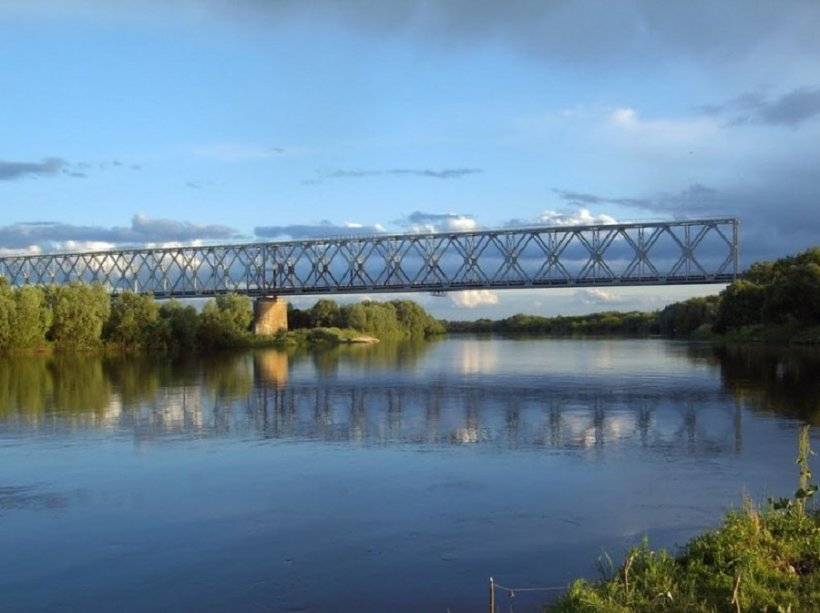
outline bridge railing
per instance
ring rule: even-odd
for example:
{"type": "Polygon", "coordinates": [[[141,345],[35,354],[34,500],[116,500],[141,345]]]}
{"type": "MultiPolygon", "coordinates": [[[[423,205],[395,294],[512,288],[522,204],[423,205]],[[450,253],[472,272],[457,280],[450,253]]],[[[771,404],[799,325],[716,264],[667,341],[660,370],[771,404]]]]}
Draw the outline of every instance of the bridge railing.
{"type": "Polygon", "coordinates": [[[735,217],[667,222],[519,228],[443,233],[379,235],[261,243],[10,256],[0,258],[0,272],[14,287],[28,284],[45,285],[79,282],[104,284],[112,294],[130,290],[162,298],[208,296],[234,291],[254,296],[273,295],[437,291],[544,287],[727,283],[738,276],[738,223],[735,217]]]}

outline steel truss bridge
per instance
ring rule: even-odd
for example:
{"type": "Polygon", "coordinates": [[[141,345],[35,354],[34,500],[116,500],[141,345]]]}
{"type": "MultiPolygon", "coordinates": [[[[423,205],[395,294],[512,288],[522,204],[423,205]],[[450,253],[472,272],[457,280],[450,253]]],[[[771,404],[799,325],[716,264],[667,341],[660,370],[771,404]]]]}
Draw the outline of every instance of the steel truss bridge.
{"type": "Polygon", "coordinates": [[[735,217],[667,222],[518,228],[461,232],[359,236],[259,243],[8,256],[0,258],[0,277],[5,277],[12,286],[65,284],[75,282],[103,284],[113,295],[127,291],[151,294],[158,298],[206,297],[232,292],[253,296],[273,296],[391,292],[442,292],[475,289],[493,289],[729,283],[738,276],[738,222],[735,217]]]}

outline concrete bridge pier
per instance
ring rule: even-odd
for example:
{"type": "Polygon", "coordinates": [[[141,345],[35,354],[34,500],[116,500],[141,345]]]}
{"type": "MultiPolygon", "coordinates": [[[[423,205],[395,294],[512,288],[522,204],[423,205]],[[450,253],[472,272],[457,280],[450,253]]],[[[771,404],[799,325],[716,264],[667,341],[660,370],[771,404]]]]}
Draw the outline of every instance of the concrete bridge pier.
{"type": "Polygon", "coordinates": [[[285,300],[275,296],[258,297],[254,302],[254,316],[253,331],[255,335],[274,335],[280,332],[286,332],[288,329],[287,312],[287,303],[285,300]]]}

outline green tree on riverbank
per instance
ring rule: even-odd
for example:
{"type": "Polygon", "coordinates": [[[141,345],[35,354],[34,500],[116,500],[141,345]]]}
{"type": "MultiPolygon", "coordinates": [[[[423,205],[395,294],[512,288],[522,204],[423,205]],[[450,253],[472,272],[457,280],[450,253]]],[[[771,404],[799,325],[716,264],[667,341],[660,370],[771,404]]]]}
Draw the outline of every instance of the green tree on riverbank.
{"type": "MultiPolygon", "coordinates": [[[[228,293],[206,302],[200,312],[193,306],[185,306],[174,300],[158,305],[151,296],[128,292],[110,297],[103,286],[75,284],[61,286],[12,288],[0,277],[0,353],[52,348],[61,351],[108,349],[127,352],[152,351],[185,352],[207,349],[252,346],[255,342],[250,331],[253,320],[252,301],[246,296],[228,293]]],[[[349,329],[340,335],[338,330],[322,337],[328,339],[348,338],[363,334],[385,339],[423,338],[444,332],[442,325],[414,302],[397,300],[382,303],[366,301],[341,307],[331,300],[321,299],[308,311],[289,308],[289,317],[292,328],[323,326],[349,329]]]]}
{"type": "Polygon", "coordinates": [[[292,328],[309,327],[324,327],[347,328],[385,340],[394,340],[431,337],[445,332],[443,324],[434,318],[415,302],[407,300],[394,300],[386,302],[364,301],[340,306],[332,300],[320,299],[308,311],[300,311],[293,309],[289,312],[289,318],[292,328]]]}
{"type": "Polygon", "coordinates": [[[752,325],[777,325],[810,326],[820,325],[820,247],[815,247],[795,255],[783,258],[773,262],[755,263],[743,276],[743,280],[734,282],[722,294],[715,327],[716,332],[721,333],[752,325]]]}
{"type": "Polygon", "coordinates": [[[157,325],[159,317],[159,308],[150,295],[142,295],[131,292],[126,292],[112,298],[110,315],[104,327],[104,337],[111,345],[128,350],[135,350],[158,345],[163,339],[158,333],[157,325]]]}
{"type": "Polygon", "coordinates": [[[46,302],[52,313],[52,321],[47,336],[57,349],[91,349],[100,347],[102,342],[102,332],[111,312],[111,299],[102,285],[86,285],[73,283],[68,285],[58,286],[50,286],[45,289],[46,302]]]}

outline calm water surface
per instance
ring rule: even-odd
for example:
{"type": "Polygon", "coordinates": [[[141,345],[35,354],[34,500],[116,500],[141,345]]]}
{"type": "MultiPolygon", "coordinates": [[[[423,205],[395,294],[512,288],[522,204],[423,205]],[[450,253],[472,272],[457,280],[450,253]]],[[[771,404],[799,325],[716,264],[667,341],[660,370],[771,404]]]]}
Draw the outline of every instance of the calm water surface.
{"type": "MultiPolygon", "coordinates": [[[[759,348],[727,349],[657,340],[515,340],[457,337],[435,343],[362,347],[289,355],[268,351],[194,361],[34,357],[0,360],[0,610],[225,611],[474,611],[486,607],[489,576],[506,586],[560,586],[577,576],[594,576],[603,550],[618,560],[629,545],[648,535],[653,546],[673,546],[718,523],[725,508],[739,504],[744,490],[757,499],[790,494],[796,486],[796,435],[801,420],[820,421],[820,358],[816,352],[784,353],[759,348]]],[[[525,611],[551,599],[549,592],[498,597],[505,610],[525,611]]]]}

